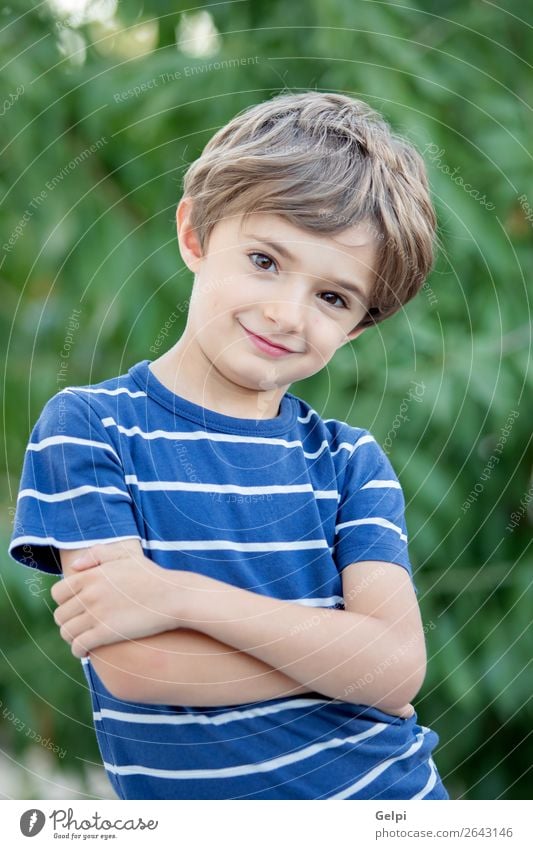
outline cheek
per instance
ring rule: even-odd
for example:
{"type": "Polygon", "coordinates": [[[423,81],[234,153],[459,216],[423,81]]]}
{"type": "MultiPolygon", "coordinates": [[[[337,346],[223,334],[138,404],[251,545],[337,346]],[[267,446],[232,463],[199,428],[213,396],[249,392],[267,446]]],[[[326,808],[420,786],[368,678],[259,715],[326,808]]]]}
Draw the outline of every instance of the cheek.
{"type": "Polygon", "coordinates": [[[311,326],[311,331],[313,339],[313,343],[317,349],[323,352],[331,350],[336,350],[343,338],[342,332],[337,324],[322,316],[316,316],[312,319],[311,326]]]}

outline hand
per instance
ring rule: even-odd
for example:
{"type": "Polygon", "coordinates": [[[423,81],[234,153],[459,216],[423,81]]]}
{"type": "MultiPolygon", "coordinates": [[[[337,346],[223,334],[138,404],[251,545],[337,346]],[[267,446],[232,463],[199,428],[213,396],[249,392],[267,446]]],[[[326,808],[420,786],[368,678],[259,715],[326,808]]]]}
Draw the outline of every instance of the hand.
{"type": "Polygon", "coordinates": [[[128,555],[119,559],[108,547],[101,545],[87,550],[69,567],[76,572],[53,585],[51,596],[59,604],[54,613],[54,619],[60,627],[60,634],[70,645],[74,656],[83,657],[92,649],[109,644],[148,636],[184,626],[185,598],[198,576],[186,571],[164,569],[146,557],[128,555]]]}

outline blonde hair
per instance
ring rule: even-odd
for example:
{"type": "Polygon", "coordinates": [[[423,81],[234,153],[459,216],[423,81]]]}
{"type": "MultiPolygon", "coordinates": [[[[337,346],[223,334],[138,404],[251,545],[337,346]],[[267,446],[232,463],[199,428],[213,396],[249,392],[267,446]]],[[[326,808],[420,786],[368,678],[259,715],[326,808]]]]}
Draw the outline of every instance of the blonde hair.
{"type": "Polygon", "coordinates": [[[190,165],[184,176],[184,194],[192,198],[191,221],[204,251],[215,224],[225,216],[264,212],[279,214],[295,226],[324,234],[339,232],[355,224],[365,224],[374,236],[377,253],[377,266],[367,313],[358,326],[369,326],[383,320],[396,312],[419,291],[431,269],[434,259],[436,220],[429,193],[427,177],[422,157],[409,142],[393,133],[384,119],[366,103],[341,94],[308,91],[296,94],[282,94],[242,111],[212,137],[197,160],[190,165]]]}

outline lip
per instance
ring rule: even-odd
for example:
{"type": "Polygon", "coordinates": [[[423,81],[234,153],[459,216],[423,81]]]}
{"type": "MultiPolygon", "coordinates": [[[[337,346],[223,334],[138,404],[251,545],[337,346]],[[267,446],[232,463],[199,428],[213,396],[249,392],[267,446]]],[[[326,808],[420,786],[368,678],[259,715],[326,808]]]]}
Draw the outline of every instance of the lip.
{"type": "Polygon", "coordinates": [[[243,325],[241,325],[248,336],[258,349],[274,357],[280,357],[289,354],[293,354],[298,352],[271,343],[265,338],[251,332],[243,325]]]}

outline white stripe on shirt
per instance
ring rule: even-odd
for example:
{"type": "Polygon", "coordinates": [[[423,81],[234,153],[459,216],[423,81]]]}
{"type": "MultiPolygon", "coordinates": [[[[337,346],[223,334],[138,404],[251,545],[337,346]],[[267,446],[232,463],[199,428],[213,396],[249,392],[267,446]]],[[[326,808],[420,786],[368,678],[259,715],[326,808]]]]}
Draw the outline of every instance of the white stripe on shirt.
{"type": "Polygon", "coordinates": [[[437,780],[437,775],[436,766],[431,756],[428,761],[428,765],[430,769],[430,776],[426,784],[420,792],[411,797],[413,799],[422,799],[426,797],[431,791],[435,785],[437,780]]]}
{"type": "Polygon", "coordinates": [[[375,479],[369,481],[360,488],[361,490],[373,488],[394,488],[401,489],[400,481],[394,480],[387,480],[375,479]]]}
{"type": "Polygon", "coordinates": [[[339,493],[335,490],[326,490],[314,491],[311,484],[258,486],[241,486],[232,484],[200,483],[181,481],[166,481],[162,480],[148,481],[140,481],[136,475],[125,475],[125,483],[137,486],[142,491],[181,491],[225,493],[232,493],[246,495],[309,493],[313,493],[316,498],[339,500],[339,493]]]}
{"type": "Polygon", "coordinates": [[[276,704],[242,710],[230,710],[211,716],[201,713],[165,714],[156,712],[148,714],[120,711],[104,708],[93,713],[94,721],[102,721],[106,719],[131,723],[153,724],[188,725],[212,725],[217,726],[236,721],[275,714],[287,710],[311,707],[324,704],[330,704],[332,700],[310,699],[293,699],[276,704]]]}
{"type": "Polygon", "coordinates": [[[366,434],[361,437],[353,444],[345,442],[341,442],[339,446],[336,450],[331,452],[331,456],[335,456],[341,449],[346,449],[350,451],[350,457],[354,452],[354,451],[362,445],[375,442],[374,437],[369,434],[366,434]]]}
{"type": "Polygon", "coordinates": [[[200,430],[194,431],[170,431],[159,429],[151,431],[144,431],[138,426],[126,427],[117,423],[113,417],[106,417],[100,420],[105,428],[116,427],[119,432],[127,436],[139,436],[146,440],[160,439],[166,439],[178,441],[193,441],[201,439],[205,439],[210,441],[278,445],[289,448],[302,446],[301,440],[295,440],[289,441],[284,439],[271,437],[260,437],[214,432],[209,432],[200,430]]]}
{"type": "Polygon", "coordinates": [[[74,394],[78,392],[83,392],[93,394],[103,394],[113,396],[121,394],[127,394],[130,398],[144,397],[148,397],[146,392],[142,391],[132,391],[125,387],[120,387],[115,389],[80,387],[74,386],[72,387],[65,387],[59,394],[65,393],[74,394]]]}
{"type": "Polygon", "coordinates": [[[319,418],[320,418],[318,413],[313,409],[310,409],[305,417],[298,416],[297,419],[301,424],[305,424],[309,422],[312,416],[315,415],[319,418]]]}
{"type": "Polygon", "coordinates": [[[90,547],[97,545],[118,542],[129,539],[140,539],[139,535],[131,534],[106,538],[80,539],[72,541],[65,541],[49,536],[37,536],[27,535],[18,537],[12,540],[9,547],[10,550],[22,545],[37,545],[41,546],[48,545],[53,546],[59,549],[72,549],[90,547]]]}
{"type": "Polygon", "coordinates": [[[339,800],[346,799],[358,792],[364,787],[371,783],[381,774],[393,764],[408,757],[421,748],[424,742],[424,737],[428,729],[425,729],[421,734],[417,734],[415,742],[402,754],[394,758],[388,758],[368,772],[360,779],[344,790],[332,796],[327,799],[339,800]]]}
{"type": "Polygon", "coordinates": [[[333,606],[337,604],[342,604],[344,607],[344,597],[336,595],[324,598],[302,598],[288,599],[290,602],[312,607],[324,607],[333,606]]]}
{"type": "Polygon", "coordinates": [[[255,774],[273,771],[297,762],[308,759],[324,751],[360,741],[384,732],[390,727],[387,723],[377,723],[365,732],[343,738],[336,737],[321,743],[311,745],[276,758],[255,763],[242,764],[238,766],[209,769],[174,770],[157,769],[134,764],[116,765],[104,762],[104,767],[111,773],[119,775],[147,775],[171,780],[182,779],[215,778],[224,778],[255,774]]]}
{"type": "Polygon", "coordinates": [[[33,489],[26,489],[19,491],[18,500],[26,497],[30,497],[40,501],[52,503],[78,498],[90,493],[100,493],[108,495],[121,495],[131,502],[131,497],[127,491],[118,488],[114,486],[99,487],[88,485],[84,485],[73,489],[50,494],[33,489]]]}
{"type": "MultiPolygon", "coordinates": [[[[272,437],[257,437],[248,435],[244,436],[233,434],[202,431],[168,431],[160,429],[149,431],[144,431],[138,426],[126,427],[117,423],[113,417],[109,416],[100,420],[105,428],[113,427],[126,436],[138,436],[146,440],[165,439],[177,441],[194,441],[202,439],[217,442],[228,442],[250,444],[263,444],[277,445],[288,448],[303,448],[302,440],[295,440],[289,441],[284,439],[272,437]]],[[[374,438],[370,435],[366,435],[359,438],[354,444],[342,442],[335,451],[330,452],[330,456],[334,456],[342,450],[347,450],[352,455],[355,450],[363,444],[375,442],[374,438]]],[[[314,452],[303,452],[306,458],[315,459],[322,453],[330,447],[328,440],[323,440],[320,447],[314,452]]]]}
{"type": "Polygon", "coordinates": [[[171,551],[176,550],[222,550],[255,552],[268,551],[308,550],[319,549],[329,549],[327,541],[322,539],[303,541],[289,541],[283,542],[269,541],[240,543],[236,541],[219,539],[193,540],[148,540],[142,539],[143,548],[151,550],[171,551]]]}
{"type": "Polygon", "coordinates": [[[119,459],[117,454],[110,444],[80,437],[56,435],[44,439],[36,443],[28,443],[27,450],[33,451],[40,451],[46,448],[54,445],[71,444],[88,446],[107,450],[119,459]]]}
{"type": "Polygon", "coordinates": [[[393,530],[399,534],[401,540],[407,542],[407,536],[403,532],[401,528],[388,520],[380,517],[369,518],[352,520],[341,523],[334,528],[336,533],[340,530],[350,526],[371,525],[376,525],[393,530]]]}

